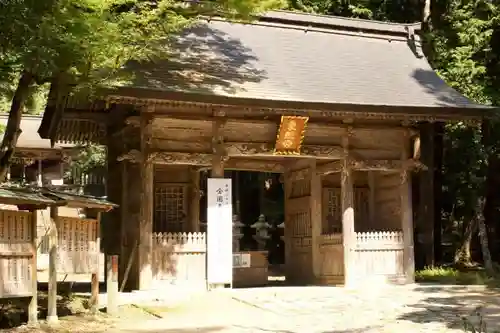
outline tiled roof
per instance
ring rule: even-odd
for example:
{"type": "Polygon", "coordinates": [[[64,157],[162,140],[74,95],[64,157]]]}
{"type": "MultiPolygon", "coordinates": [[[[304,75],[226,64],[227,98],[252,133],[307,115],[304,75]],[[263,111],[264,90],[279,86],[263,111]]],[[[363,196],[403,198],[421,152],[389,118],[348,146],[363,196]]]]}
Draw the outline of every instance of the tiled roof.
{"type": "Polygon", "coordinates": [[[437,76],[421,53],[419,38],[412,33],[416,25],[394,24],[278,11],[269,13],[252,23],[233,23],[219,19],[206,20],[188,30],[173,42],[170,58],[144,64],[133,64],[128,68],[134,72],[135,78],[129,85],[138,88],[246,98],[319,103],[332,103],[366,105],[424,107],[479,107],[448,86],[437,76]]]}
{"type": "Polygon", "coordinates": [[[72,193],[66,191],[62,191],[51,189],[43,189],[42,192],[46,197],[54,199],[56,201],[64,201],[68,206],[78,208],[96,208],[108,210],[117,207],[117,205],[105,199],[92,196],[84,195],[80,195],[72,193]]]}
{"type": "Polygon", "coordinates": [[[17,205],[27,204],[28,205],[52,205],[56,202],[48,198],[38,191],[26,188],[19,188],[11,187],[13,188],[5,187],[0,187],[0,204],[17,205]]]}
{"type": "Polygon", "coordinates": [[[15,205],[48,205],[46,206],[60,205],[77,208],[93,208],[107,210],[117,207],[117,205],[110,202],[105,199],[91,196],[76,194],[47,188],[15,187],[13,186],[9,187],[5,186],[0,188],[0,204],[15,205]]]}
{"type": "MultiPolygon", "coordinates": [[[[22,132],[18,140],[17,147],[21,149],[25,148],[38,149],[52,149],[50,140],[41,138],[38,132],[43,116],[23,115],[20,128],[21,128],[22,132]]],[[[0,125],[5,126],[7,125],[8,118],[8,114],[0,114],[0,125]]],[[[74,147],[74,144],[55,144],[54,149],[68,148],[74,147]]],[[[0,134],[0,140],[3,136],[3,133],[0,134]]]]}

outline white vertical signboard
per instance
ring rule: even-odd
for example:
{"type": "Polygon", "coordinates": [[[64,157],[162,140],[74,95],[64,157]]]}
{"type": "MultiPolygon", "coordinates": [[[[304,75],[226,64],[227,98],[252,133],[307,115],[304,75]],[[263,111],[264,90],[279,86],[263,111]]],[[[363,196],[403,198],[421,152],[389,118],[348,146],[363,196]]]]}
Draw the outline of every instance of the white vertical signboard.
{"type": "Polygon", "coordinates": [[[219,178],[209,178],[207,184],[207,284],[232,284],[233,264],[232,241],[232,202],[231,179],[219,178]]]}

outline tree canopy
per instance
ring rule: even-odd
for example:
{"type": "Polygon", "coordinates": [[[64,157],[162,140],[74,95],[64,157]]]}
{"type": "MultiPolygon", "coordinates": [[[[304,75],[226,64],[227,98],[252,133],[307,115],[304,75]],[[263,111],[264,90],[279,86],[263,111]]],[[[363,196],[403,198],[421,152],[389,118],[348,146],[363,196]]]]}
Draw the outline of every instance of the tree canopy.
{"type": "MultiPolygon", "coordinates": [[[[120,70],[127,61],[159,56],[168,50],[168,37],[196,21],[199,14],[215,13],[230,17],[248,18],[255,12],[287,5],[289,9],[312,13],[398,22],[423,22],[425,53],[433,67],[448,84],[476,102],[497,105],[500,101],[500,3],[483,0],[392,0],[286,0],[220,0],[214,1],[134,0],[0,0],[0,20],[3,24],[3,34],[11,38],[0,38],[0,106],[10,110],[9,121],[0,150],[0,177],[4,175],[16,144],[22,111],[41,110],[46,99],[46,83],[57,82],[69,83],[81,89],[93,89],[101,84],[122,79],[120,70]]],[[[436,208],[442,218],[441,233],[457,244],[456,249],[462,249],[464,244],[472,242],[467,231],[480,210],[487,227],[495,259],[500,261],[500,196],[497,192],[500,182],[497,170],[500,166],[499,150],[500,126],[498,120],[491,120],[475,126],[458,123],[445,125],[443,131],[437,131],[442,143],[437,147],[442,161],[437,171],[441,176],[436,196],[440,196],[442,204],[436,208]]],[[[90,155],[100,151],[90,149],[90,155]]],[[[100,160],[91,158],[91,164],[100,160]]],[[[470,261],[470,252],[464,261],[470,261]]]]}

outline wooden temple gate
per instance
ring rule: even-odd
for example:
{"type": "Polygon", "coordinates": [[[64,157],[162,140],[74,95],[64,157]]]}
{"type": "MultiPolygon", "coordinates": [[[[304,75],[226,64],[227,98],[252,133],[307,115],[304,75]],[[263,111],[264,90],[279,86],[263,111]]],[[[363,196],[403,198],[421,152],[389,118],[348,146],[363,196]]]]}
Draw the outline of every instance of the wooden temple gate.
{"type": "Polygon", "coordinates": [[[296,13],[269,12],[249,24],[213,18],[173,43],[182,59],[168,58],[172,63],[165,67],[160,62],[128,68],[140,82],[104,90],[97,99],[90,101],[88,96],[69,96],[63,88],[53,84],[40,132],[41,137],[74,143],[91,142],[106,145],[108,150],[107,197],[121,207],[111,213],[112,227],[105,231],[107,252],[130,260],[121,260],[119,276],[124,277],[127,266],[132,267],[128,282],[132,289],[147,289],[160,280],[199,280],[192,275],[203,274],[198,264],[205,250],[201,244],[199,213],[201,170],[211,170],[210,178],[223,178],[225,169],[282,173],[285,184],[285,232],[287,275],[293,283],[355,284],[368,280],[411,282],[414,278],[413,247],[413,221],[410,172],[427,169],[420,162],[419,127],[424,122],[476,121],[490,112],[485,108],[474,104],[449,87],[434,73],[421,53],[420,42],[415,32],[418,26],[343,20],[296,13]],[[333,56],[320,56],[325,45],[337,45],[333,56]],[[281,52],[268,52],[273,47],[285,49],[290,56],[285,62],[281,52]],[[232,52],[227,52],[228,40],[234,41],[232,52]],[[388,75],[380,76],[380,70],[370,71],[381,66],[388,75]],[[175,268],[164,262],[176,258],[175,268]],[[256,31],[269,38],[254,38],[256,31]],[[186,273],[185,266],[199,267],[186,273]],[[182,279],[172,272],[182,272],[182,279]]]}

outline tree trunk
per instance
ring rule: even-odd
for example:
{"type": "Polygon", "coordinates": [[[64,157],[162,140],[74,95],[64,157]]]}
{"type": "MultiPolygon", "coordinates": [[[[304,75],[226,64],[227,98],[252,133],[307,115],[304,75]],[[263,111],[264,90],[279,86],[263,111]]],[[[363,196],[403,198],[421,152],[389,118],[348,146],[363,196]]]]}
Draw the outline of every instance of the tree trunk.
{"type": "Polygon", "coordinates": [[[494,269],[492,260],[488,244],[488,236],[483,214],[485,203],[485,198],[479,198],[477,204],[475,215],[475,220],[477,221],[479,233],[479,237],[484,265],[486,272],[489,276],[494,276],[494,269]]]}
{"type": "Polygon", "coordinates": [[[7,124],[1,146],[0,153],[0,181],[5,181],[8,171],[10,167],[11,159],[14,154],[18,139],[21,133],[20,124],[25,103],[29,95],[30,86],[34,81],[33,75],[23,70],[12,101],[7,124]]]}
{"type": "Polygon", "coordinates": [[[471,252],[471,248],[472,238],[476,230],[478,225],[477,220],[473,218],[466,227],[461,244],[455,253],[454,262],[456,264],[462,264],[466,266],[470,265],[472,262],[471,252]]]}

